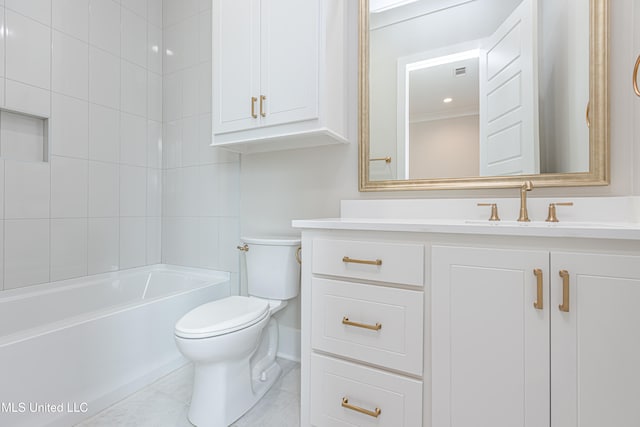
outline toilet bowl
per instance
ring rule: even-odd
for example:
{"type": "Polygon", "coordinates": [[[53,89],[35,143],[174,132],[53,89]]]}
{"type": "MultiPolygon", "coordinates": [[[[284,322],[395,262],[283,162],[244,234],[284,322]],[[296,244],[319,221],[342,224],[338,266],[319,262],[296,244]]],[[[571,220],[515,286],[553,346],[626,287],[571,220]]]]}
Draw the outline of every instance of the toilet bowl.
{"type": "Polygon", "coordinates": [[[273,314],[283,309],[287,304],[286,300],[297,296],[299,289],[299,265],[296,261],[296,251],[299,247],[300,241],[296,239],[258,239],[242,238],[246,245],[247,282],[250,296],[233,296],[201,305],[183,316],[177,323],[175,329],[175,340],[178,348],[183,355],[194,363],[194,381],[192,398],[188,415],[190,421],[198,427],[222,427],[230,425],[244,414],[264,395],[277,379],[282,371],[276,360],[278,344],[278,326],[273,314]]]}

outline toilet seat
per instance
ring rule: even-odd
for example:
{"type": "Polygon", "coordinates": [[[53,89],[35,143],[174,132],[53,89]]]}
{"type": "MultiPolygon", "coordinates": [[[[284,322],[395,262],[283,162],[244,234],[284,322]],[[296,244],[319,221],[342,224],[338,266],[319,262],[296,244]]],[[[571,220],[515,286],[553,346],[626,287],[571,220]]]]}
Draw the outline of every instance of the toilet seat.
{"type": "Polygon", "coordinates": [[[269,315],[269,303],[264,300],[239,296],[232,296],[204,304],[192,310],[183,316],[177,323],[175,329],[175,335],[182,338],[189,338],[193,339],[213,337],[230,333],[246,328],[257,323],[269,315]]]}

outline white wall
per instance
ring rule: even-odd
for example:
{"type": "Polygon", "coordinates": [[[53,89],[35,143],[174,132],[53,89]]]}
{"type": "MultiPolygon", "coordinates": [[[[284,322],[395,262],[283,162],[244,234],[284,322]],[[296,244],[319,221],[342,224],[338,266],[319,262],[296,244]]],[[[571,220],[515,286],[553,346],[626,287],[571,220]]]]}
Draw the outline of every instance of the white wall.
{"type": "MultiPolygon", "coordinates": [[[[160,51],[152,48],[160,44],[162,19],[161,0],[116,1],[110,0],[62,0],[44,1],[0,0],[0,20],[7,31],[0,38],[0,107],[50,118],[48,161],[23,161],[3,157],[0,161],[0,216],[0,290],[150,264],[160,262],[160,152],[162,71],[160,51]]],[[[9,143],[12,136],[3,131],[0,145],[9,143]]],[[[4,120],[5,129],[12,124],[4,120]]]]}
{"type": "Polygon", "coordinates": [[[237,286],[239,271],[239,252],[235,249],[239,242],[240,197],[239,193],[240,167],[239,155],[223,150],[210,148],[211,134],[211,0],[164,0],[164,59],[163,178],[163,219],[162,224],[163,262],[180,265],[224,270],[232,273],[232,284],[237,286]]]}

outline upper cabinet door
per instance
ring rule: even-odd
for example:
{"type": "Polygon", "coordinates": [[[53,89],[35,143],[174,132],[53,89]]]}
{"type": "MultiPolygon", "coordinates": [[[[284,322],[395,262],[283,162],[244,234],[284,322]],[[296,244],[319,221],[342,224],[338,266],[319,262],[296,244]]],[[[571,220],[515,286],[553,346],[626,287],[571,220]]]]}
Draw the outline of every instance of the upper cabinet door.
{"type": "Polygon", "coordinates": [[[262,96],[261,125],[266,126],[316,118],[318,114],[318,89],[319,27],[319,2],[315,0],[262,0],[261,83],[260,96],[262,96]]]}
{"type": "Polygon", "coordinates": [[[637,427],[640,421],[640,367],[640,257],[561,253],[551,253],[551,320],[552,324],[551,389],[553,405],[552,427],[637,427]],[[562,291],[566,285],[568,293],[568,300],[562,291]],[[559,275],[559,271],[566,271],[564,279],[559,275]],[[558,309],[563,303],[565,312],[558,309]]]}
{"type": "Polygon", "coordinates": [[[549,427],[550,413],[549,390],[549,355],[548,252],[454,247],[432,247],[432,427],[549,427]],[[541,297],[537,296],[540,278],[541,297]]]}
{"type": "Polygon", "coordinates": [[[213,126],[216,133],[226,133],[256,127],[259,123],[260,63],[260,0],[215,0],[213,4],[212,16],[213,30],[213,56],[212,71],[214,76],[213,83],[213,126]]]}

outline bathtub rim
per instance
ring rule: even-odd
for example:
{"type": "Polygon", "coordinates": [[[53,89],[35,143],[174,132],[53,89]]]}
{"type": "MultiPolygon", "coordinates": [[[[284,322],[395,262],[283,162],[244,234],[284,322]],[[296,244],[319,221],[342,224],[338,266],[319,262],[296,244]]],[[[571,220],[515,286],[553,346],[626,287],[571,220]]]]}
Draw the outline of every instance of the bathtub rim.
{"type": "Polygon", "coordinates": [[[63,290],[79,288],[92,285],[97,282],[145,273],[162,272],[182,273],[205,281],[200,285],[189,289],[172,292],[144,300],[137,300],[67,317],[45,324],[19,330],[0,337],[0,350],[4,347],[49,333],[72,327],[85,322],[99,319],[141,306],[174,297],[194,292],[206,287],[230,282],[231,274],[228,272],[201,268],[185,267],[168,264],[156,264],[146,266],[57,281],[2,291],[0,298],[0,304],[34,296],[45,295],[63,290]]]}

